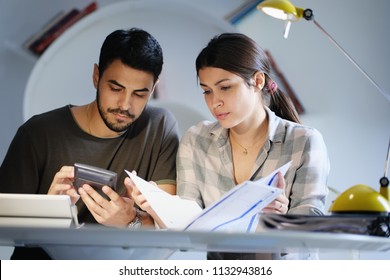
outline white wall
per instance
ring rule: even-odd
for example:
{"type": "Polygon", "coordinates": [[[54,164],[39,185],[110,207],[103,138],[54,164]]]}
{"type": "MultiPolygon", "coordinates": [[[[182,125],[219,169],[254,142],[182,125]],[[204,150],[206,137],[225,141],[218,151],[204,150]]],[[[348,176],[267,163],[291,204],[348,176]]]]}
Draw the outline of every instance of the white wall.
{"type": "MultiPolygon", "coordinates": [[[[37,31],[54,15],[61,10],[68,10],[74,7],[81,9],[93,0],[36,0],[32,1],[28,0],[1,0],[0,3],[0,161],[2,161],[10,143],[17,129],[23,122],[23,100],[26,84],[30,74],[37,60],[35,57],[23,50],[21,46],[26,39],[37,31]]],[[[178,2],[191,4],[208,14],[220,19],[225,16],[245,2],[245,0],[199,0],[195,1],[185,0],[178,1],[178,2]]],[[[120,2],[141,2],[144,0],[97,0],[100,8],[120,2]]],[[[156,22],[152,17],[143,19],[151,24],[155,23],[156,27],[163,26],[163,21],[156,22]]],[[[209,17],[203,13],[199,16],[199,20],[208,19],[203,17],[209,17]]],[[[184,38],[178,37],[176,38],[179,42],[184,38]]],[[[55,93],[58,88],[53,88],[53,95],[55,93]]],[[[195,74],[192,82],[196,83],[195,74]]],[[[173,34],[176,30],[171,30],[173,34]]],[[[92,71],[92,65],[89,69],[92,71]]]]}
{"type": "MultiPolygon", "coordinates": [[[[108,34],[117,28],[140,27],[147,30],[157,38],[164,51],[164,64],[158,87],[159,100],[171,100],[183,106],[191,106],[209,118],[212,118],[203,100],[203,96],[197,82],[194,62],[199,51],[209,39],[219,33],[236,31],[232,25],[197,7],[178,0],[165,0],[164,5],[158,0],[145,0],[143,1],[125,1],[103,7],[70,28],[51,45],[38,60],[31,73],[25,90],[24,109],[24,116],[25,120],[36,114],[40,113],[69,104],[79,105],[88,103],[95,98],[95,90],[92,83],[91,74],[94,65],[97,61],[100,47],[103,41],[102,34],[108,34]],[[161,22],[165,24],[157,24],[161,22]]],[[[184,115],[176,115],[180,122],[184,115]]]]}
{"type": "MultiPolygon", "coordinates": [[[[263,47],[270,50],[277,63],[304,105],[306,112],[303,116],[304,123],[315,127],[322,132],[328,147],[331,163],[330,186],[342,191],[358,183],[366,184],[379,191],[379,178],[383,176],[385,159],[390,135],[390,103],[352,64],[327,38],[314,24],[303,19],[292,24],[288,39],[283,39],[284,23],[268,16],[259,11],[254,11],[236,26],[240,31],[251,36],[263,47]]],[[[390,6],[389,0],[378,0],[371,2],[360,0],[332,0],[322,1],[294,0],[294,4],[299,7],[312,9],[317,21],[370,75],[376,82],[389,92],[390,88],[390,53],[390,33],[387,16],[390,6]]]]}
{"type": "MultiPolygon", "coordinates": [[[[306,109],[303,121],[307,124],[318,128],[323,134],[329,150],[331,165],[330,186],[342,191],[357,183],[367,184],[378,190],[378,180],[383,174],[385,156],[390,134],[390,104],[315,26],[310,22],[303,20],[293,24],[287,40],[282,37],[283,23],[254,10],[251,15],[242,20],[237,28],[244,33],[251,36],[265,48],[269,49],[306,109]]],[[[383,88],[390,91],[390,57],[389,52],[390,40],[387,16],[390,5],[389,0],[377,0],[369,5],[364,0],[335,0],[319,1],[297,0],[293,3],[304,8],[312,8],[316,19],[358,62],[383,88]]],[[[54,0],[2,0],[0,4],[0,93],[0,161],[4,156],[7,148],[17,128],[23,121],[22,112],[24,87],[35,61],[17,48],[19,43],[48,19],[41,16],[45,9],[48,14],[53,14],[57,6],[66,1],[54,0]],[[36,11],[34,17],[29,16],[30,11],[36,11]]],[[[213,12],[219,17],[225,16],[235,7],[233,1],[214,0],[190,1],[199,4],[200,8],[213,12]]],[[[67,1],[70,7],[76,5],[82,7],[91,1],[67,1]]],[[[203,106],[203,104],[194,104],[194,106],[203,106]]]]}
{"type": "MultiPolygon", "coordinates": [[[[76,7],[80,9],[87,5],[92,0],[73,0],[69,1],[55,0],[5,0],[0,2],[0,140],[0,162],[4,157],[9,145],[17,129],[24,121],[23,110],[23,102],[25,90],[29,78],[39,64],[44,69],[47,65],[42,64],[42,58],[51,61],[52,57],[45,56],[38,60],[20,47],[26,39],[41,28],[52,16],[62,9],[67,10],[76,7]]],[[[181,4],[189,3],[195,7],[186,11],[187,17],[182,24],[175,23],[174,7],[170,6],[171,18],[161,19],[164,15],[162,7],[151,15],[147,10],[148,16],[136,15],[129,13],[129,24],[134,24],[147,30],[158,38],[164,50],[165,63],[164,70],[173,65],[184,63],[187,58],[182,56],[192,50],[194,57],[197,51],[195,47],[200,47],[204,45],[211,35],[206,35],[214,29],[221,27],[220,32],[235,28],[222,20],[222,18],[241,5],[245,0],[213,0],[183,1],[177,0],[181,4]],[[197,28],[196,22],[201,23],[203,30],[197,28]],[[161,33],[155,30],[161,30],[165,36],[160,40],[161,33]],[[191,48],[179,47],[188,44],[191,48]],[[212,22],[213,26],[207,26],[207,22],[212,22]],[[151,25],[152,32],[145,25],[151,25]],[[138,23],[144,25],[139,26],[136,19],[141,18],[138,23]],[[168,41],[167,33],[172,40],[168,41]],[[171,27],[164,30],[164,26],[171,27]]],[[[86,57],[79,58],[76,62],[62,61],[68,69],[69,64],[73,63],[71,71],[77,72],[80,76],[65,84],[55,83],[50,79],[41,82],[46,84],[45,90],[49,89],[54,100],[63,98],[68,90],[77,89],[71,95],[79,95],[79,85],[85,82],[87,89],[91,82],[92,66],[96,61],[98,53],[102,40],[101,35],[93,35],[88,43],[93,46],[87,46],[88,58],[92,56],[92,61],[88,61],[88,65],[82,63],[86,57]]],[[[195,58],[185,66],[171,69],[175,74],[175,83],[171,84],[182,91],[176,90],[172,97],[179,96],[182,101],[186,99],[186,94],[194,96],[188,104],[194,104],[198,108],[202,107],[206,110],[201,93],[195,95],[196,85],[196,77],[193,65],[195,58]]],[[[110,4],[117,4],[117,2],[144,2],[136,0],[100,0],[98,12],[110,4]]],[[[0,259],[6,259],[11,254],[12,248],[0,247],[0,259]]],[[[53,69],[53,76],[62,76],[65,72],[65,68],[60,66],[53,69]]],[[[84,92],[87,100],[93,98],[94,94],[92,87],[84,92]]],[[[50,106],[54,104],[46,104],[49,99],[41,98],[31,100],[38,103],[45,99],[43,106],[50,106]]],[[[61,41],[66,34],[63,34],[53,45],[51,49],[61,41]]],[[[194,255],[199,258],[199,253],[194,253],[184,255],[190,258],[194,255]]],[[[118,19],[113,17],[111,22],[114,26],[118,19]]],[[[101,34],[108,34],[107,32],[100,30],[101,34]]],[[[75,97],[74,104],[79,104],[75,97]]],[[[176,108],[173,104],[169,108],[176,108]]],[[[75,57],[71,53],[69,57],[75,57]]]]}
{"type": "MultiPolygon", "coordinates": [[[[379,178],[383,176],[385,160],[390,134],[390,103],[352,64],[313,23],[302,19],[298,22],[292,24],[288,39],[283,39],[284,23],[268,16],[259,11],[254,11],[237,25],[238,30],[252,37],[264,48],[270,50],[277,63],[304,105],[306,112],[302,117],[304,123],[315,127],[321,131],[328,147],[331,164],[331,171],[328,185],[341,192],[356,184],[367,184],[379,192],[379,178]]],[[[294,4],[299,7],[312,9],[317,21],[386,92],[390,92],[390,53],[390,31],[387,18],[390,5],[389,0],[378,0],[370,2],[359,0],[332,0],[322,1],[294,0],[294,4]]],[[[321,258],[343,258],[390,259],[390,253],[372,253],[362,252],[358,255],[351,253],[330,252],[321,254],[321,258]]]]}

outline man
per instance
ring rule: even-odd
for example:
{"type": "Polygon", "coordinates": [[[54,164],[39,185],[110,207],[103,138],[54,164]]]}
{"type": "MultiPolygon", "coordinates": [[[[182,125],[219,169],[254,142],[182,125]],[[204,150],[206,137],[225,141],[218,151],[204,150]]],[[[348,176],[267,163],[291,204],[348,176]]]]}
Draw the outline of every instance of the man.
{"type": "MultiPolygon", "coordinates": [[[[163,189],[170,193],[175,194],[176,175],[175,158],[179,140],[177,123],[172,114],[163,109],[150,107],[147,103],[156,87],[163,63],[162,49],[156,39],[144,30],[134,28],[129,30],[118,30],[108,35],[102,46],[98,65],[94,64],[93,83],[96,90],[96,100],[86,105],[80,106],[70,105],[33,117],[19,128],[10,146],[0,170],[0,193],[69,194],[73,202],[77,203],[80,223],[96,223],[121,228],[142,224],[153,225],[153,219],[144,212],[137,210],[131,197],[131,188],[127,189],[124,183],[126,176],[124,169],[136,171],[138,175],[146,180],[155,182],[163,189]],[[106,199],[87,184],[76,191],[73,185],[74,177],[74,166],[76,162],[95,166],[114,171],[118,174],[118,183],[116,191],[106,186],[102,190],[110,199],[106,199]]],[[[16,248],[12,258],[45,258],[45,254],[40,255],[39,250],[28,250],[24,248],[16,248]]]]}

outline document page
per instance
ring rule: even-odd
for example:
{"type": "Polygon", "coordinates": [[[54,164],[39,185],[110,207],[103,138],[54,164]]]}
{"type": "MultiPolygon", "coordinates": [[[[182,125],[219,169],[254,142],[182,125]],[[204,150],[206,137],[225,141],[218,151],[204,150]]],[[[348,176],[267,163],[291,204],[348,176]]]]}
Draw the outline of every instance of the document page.
{"type": "Polygon", "coordinates": [[[188,225],[184,230],[209,231],[247,232],[253,232],[257,225],[258,219],[256,219],[256,215],[261,212],[261,210],[275,199],[281,194],[282,190],[254,181],[247,181],[237,186],[229,192],[218,201],[204,210],[201,214],[188,225]]]}
{"type": "Polygon", "coordinates": [[[262,209],[279,196],[283,191],[275,187],[277,183],[277,174],[279,171],[284,175],[290,166],[291,161],[265,177],[256,181],[247,181],[240,184],[233,188],[217,201],[208,207],[202,210],[198,204],[194,201],[183,199],[178,196],[169,194],[134,174],[126,170],[126,172],[163,222],[168,229],[176,229],[198,231],[250,232],[255,230],[259,220],[258,216],[262,209]]]}
{"type": "Polygon", "coordinates": [[[126,170],[125,170],[128,175],[151,206],[152,208],[157,214],[166,227],[172,229],[180,229],[184,227],[189,221],[200,213],[202,209],[195,201],[183,199],[178,196],[169,194],[162,190],[156,186],[148,182],[134,174],[126,170]]]}

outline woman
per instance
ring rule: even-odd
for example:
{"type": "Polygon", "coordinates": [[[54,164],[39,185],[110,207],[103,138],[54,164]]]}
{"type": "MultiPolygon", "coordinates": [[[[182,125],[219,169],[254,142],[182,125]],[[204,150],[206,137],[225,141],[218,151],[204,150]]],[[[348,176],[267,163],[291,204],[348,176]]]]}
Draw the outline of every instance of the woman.
{"type": "MultiPolygon", "coordinates": [[[[264,177],[291,160],[292,164],[285,176],[281,176],[279,187],[284,188],[284,193],[264,209],[264,213],[296,214],[305,215],[323,215],[327,191],[327,179],[329,171],[329,164],[326,146],[320,133],[315,129],[302,125],[291,102],[277,87],[270,74],[270,64],[264,51],[250,37],[237,33],[225,33],[213,38],[196,58],[196,69],[200,85],[203,90],[205,101],[210,111],[217,121],[213,122],[205,121],[193,126],[183,135],[177,156],[177,192],[182,198],[195,200],[202,207],[207,207],[236,185],[248,180],[254,180],[264,177]]],[[[270,255],[236,254],[209,254],[209,258],[270,258],[270,255]]],[[[272,255],[272,258],[289,258],[284,254],[272,255]]],[[[311,258],[307,255],[299,257],[311,258]]]]}

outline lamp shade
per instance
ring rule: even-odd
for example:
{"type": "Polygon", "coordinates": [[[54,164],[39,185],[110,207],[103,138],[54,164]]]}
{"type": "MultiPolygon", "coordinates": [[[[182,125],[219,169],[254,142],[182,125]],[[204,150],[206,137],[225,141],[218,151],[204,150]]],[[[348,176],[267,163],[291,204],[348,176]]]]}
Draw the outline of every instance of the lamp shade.
{"type": "Polygon", "coordinates": [[[312,21],[328,38],[350,61],[377,89],[390,102],[390,94],[386,91],[381,88],[370,76],[332,37],[315,19],[314,21],[314,15],[312,9],[303,9],[295,6],[288,0],[265,0],[257,5],[257,9],[263,12],[268,15],[281,20],[287,21],[286,28],[285,27],[284,37],[287,38],[290,26],[292,21],[297,21],[302,18],[306,19],[308,21],[312,21]]]}
{"type": "Polygon", "coordinates": [[[288,0],[264,0],[266,1],[262,1],[258,6],[257,4],[257,9],[265,13],[266,14],[278,19],[290,21],[297,21],[301,18],[302,18],[303,13],[303,9],[296,7],[288,0]]]}
{"type": "Polygon", "coordinates": [[[365,213],[390,213],[390,206],[389,201],[379,193],[370,187],[362,184],[358,184],[349,188],[338,196],[329,209],[331,213],[338,214],[347,213],[351,214],[354,213],[358,214],[365,213]]]}

